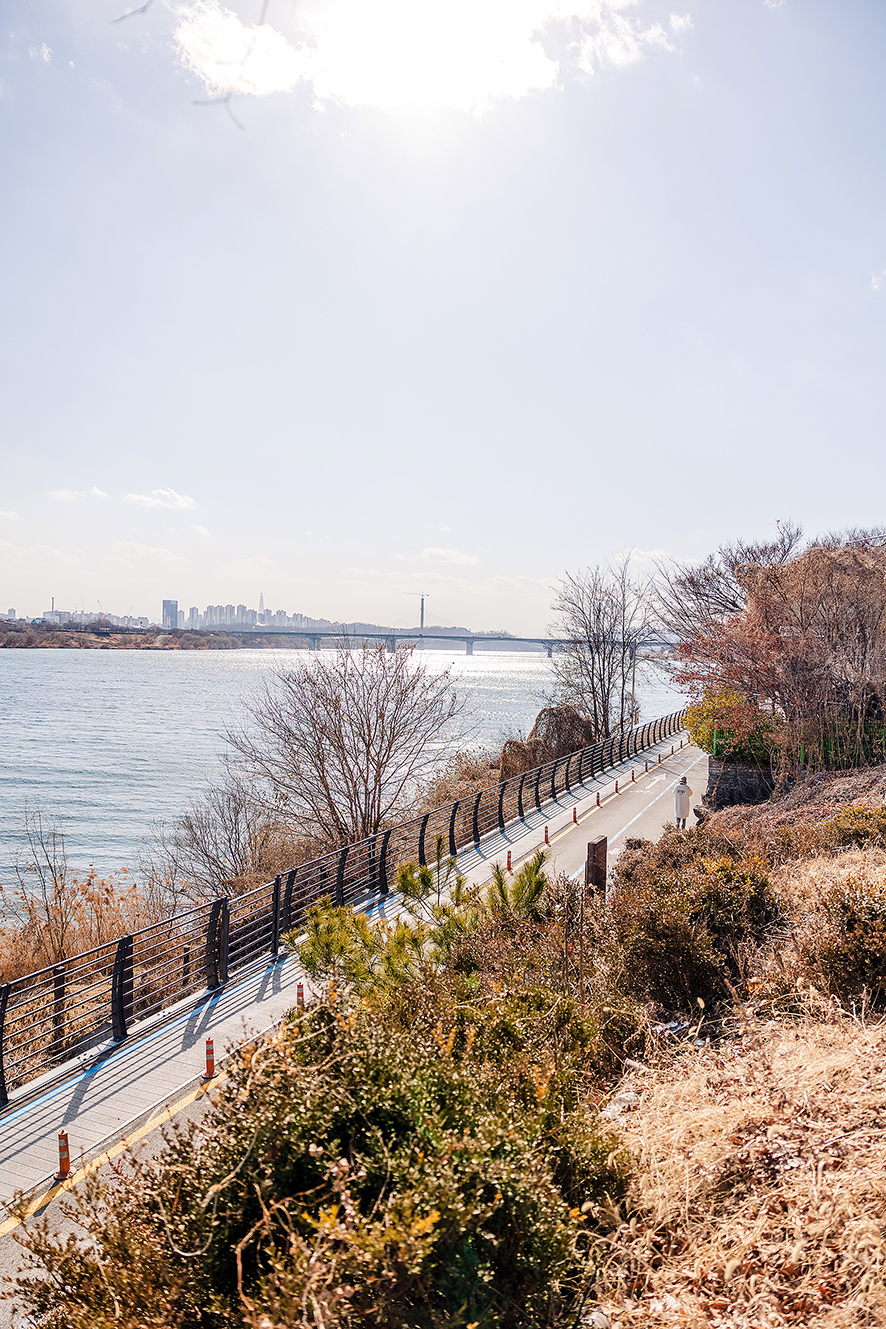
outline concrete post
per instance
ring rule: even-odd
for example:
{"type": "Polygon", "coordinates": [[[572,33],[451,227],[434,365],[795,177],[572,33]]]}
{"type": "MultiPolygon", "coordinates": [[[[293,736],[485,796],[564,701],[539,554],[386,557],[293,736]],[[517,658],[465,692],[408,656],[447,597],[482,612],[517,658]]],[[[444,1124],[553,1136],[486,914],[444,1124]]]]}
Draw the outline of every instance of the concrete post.
{"type": "Polygon", "coordinates": [[[601,836],[588,843],[585,870],[585,887],[591,893],[605,895],[607,876],[607,836],[601,836]]]}

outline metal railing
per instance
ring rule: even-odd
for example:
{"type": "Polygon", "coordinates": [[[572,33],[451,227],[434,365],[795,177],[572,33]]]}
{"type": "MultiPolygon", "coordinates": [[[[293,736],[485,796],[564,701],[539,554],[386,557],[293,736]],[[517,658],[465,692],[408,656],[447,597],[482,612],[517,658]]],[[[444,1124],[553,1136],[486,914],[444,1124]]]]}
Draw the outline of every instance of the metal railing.
{"type": "Polygon", "coordinates": [[[470,796],[280,874],[274,881],[233,897],[220,898],[0,986],[0,1108],[7,1103],[10,1090],[110,1039],[123,1041],[134,1024],[191,995],[223,986],[230,973],[264,956],[277,957],[282,934],[302,924],[311,905],[327,895],[338,905],[366,906],[388,894],[400,865],[412,861],[424,866],[435,857],[438,836],[448,857],[481,842],[484,836],[522,819],[680,730],[684,712],[677,712],[487,787],[470,796]]]}

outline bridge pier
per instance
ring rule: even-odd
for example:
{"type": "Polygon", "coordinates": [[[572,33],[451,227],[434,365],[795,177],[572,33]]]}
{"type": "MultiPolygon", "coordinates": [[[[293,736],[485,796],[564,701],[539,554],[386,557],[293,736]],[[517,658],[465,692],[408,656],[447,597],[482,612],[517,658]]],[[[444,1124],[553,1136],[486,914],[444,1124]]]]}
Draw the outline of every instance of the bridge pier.
{"type": "Polygon", "coordinates": [[[318,649],[319,637],[316,635],[309,635],[308,639],[309,643],[309,649],[312,651],[316,651],[318,649]]]}
{"type": "Polygon", "coordinates": [[[385,638],[386,653],[394,653],[396,649],[396,638],[390,635],[385,638]]]}
{"type": "Polygon", "coordinates": [[[473,655],[474,640],[470,639],[466,639],[465,646],[466,644],[466,655],[473,655]]]}
{"type": "Polygon", "coordinates": [[[547,644],[546,651],[547,649],[547,658],[552,659],[553,645],[551,644],[547,644]]]}

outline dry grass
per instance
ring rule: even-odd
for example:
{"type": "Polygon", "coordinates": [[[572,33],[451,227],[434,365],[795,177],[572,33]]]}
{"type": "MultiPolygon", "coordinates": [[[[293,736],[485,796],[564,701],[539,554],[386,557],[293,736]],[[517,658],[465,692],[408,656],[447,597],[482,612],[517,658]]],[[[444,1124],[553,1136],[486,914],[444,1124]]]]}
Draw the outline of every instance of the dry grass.
{"type": "Polygon", "coordinates": [[[638,1072],[616,1092],[639,1099],[616,1116],[622,1137],[637,1159],[637,1171],[628,1211],[634,1217],[613,1233],[611,1255],[600,1292],[599,1307],[621,1326],[705,1326],[756,1329],[785,1325],[826,1326],[830,1329],[886,1323],[886,1025],[855,1023],[813,1006],[803,1021],[762,1023],[749,1017],[732,1037],[698,1051],[689,1050],[648,1073],[638,1072]]]}
{"type": "Polygon", "coordinates": [[[846,851],[838,856],[820,855],[811,859],[785,864],[774,875],[774,881],[787,913],[798,920],[816,908],[825,893],[847,882],[850,878],[873,885],[886,882],[886,850],[876,847],[846,851]]]}

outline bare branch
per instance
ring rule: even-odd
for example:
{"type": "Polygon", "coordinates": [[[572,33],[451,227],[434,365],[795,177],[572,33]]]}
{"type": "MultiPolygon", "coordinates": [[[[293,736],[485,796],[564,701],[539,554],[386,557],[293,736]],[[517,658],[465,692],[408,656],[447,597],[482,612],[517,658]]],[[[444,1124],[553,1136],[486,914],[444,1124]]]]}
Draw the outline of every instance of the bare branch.
{"type": "Polygon", "coordinates": [[[407,647],[388,654],[383,647],[352,650],[340,646],[334,655],[319,657],[303,668],[279,670],[249,708],[252,722],[247,728],[228,731],[235,768],[246,777],[268,815],[286,820],[307,835],[319,836],[332,845],[345,845],[375,833],[408,807],[418,785],[444,757],[453,721],[465,705],[453,688],[450,670],[432,676],[407,647]]]}
{"type": "Polygon", "coordinates": [[[634,709],[633,686],[637,650],[649,634],[647,584],[631,577],[629,557],[564,577],[553,606],[557,614],[556,633],[570,643],[552,658],[558,700],[569,704],[592,721],[597,738],[608,737],[615,729],[632,724],[634,709]]]}

